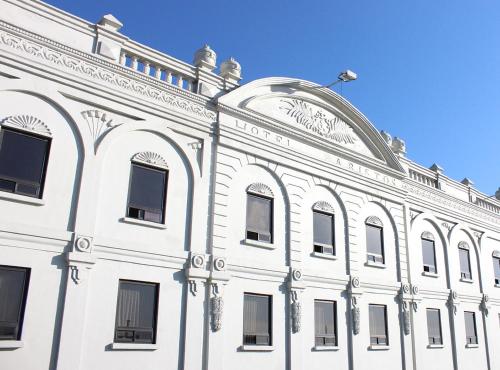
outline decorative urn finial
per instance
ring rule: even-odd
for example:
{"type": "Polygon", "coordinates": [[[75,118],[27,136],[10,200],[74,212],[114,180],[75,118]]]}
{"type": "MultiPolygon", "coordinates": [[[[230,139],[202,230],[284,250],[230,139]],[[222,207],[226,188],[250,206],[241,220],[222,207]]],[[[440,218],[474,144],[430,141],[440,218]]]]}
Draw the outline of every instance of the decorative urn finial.
{"type": "Polygon", "coordinates": [[[391,135],[383,130],[380,133],[385,142],[390,146],[392,145],[392,139],[391,135]]]}
{"type": "Polygon", "coordinates": [[[216,67],[216,52],[211,49],[209,45],[205,44],[202,48],[198,49],[195,53],[194,61],[194,65],[199,68],[205,69],[209,71],[213,71],[216,67]]]}
{"type": "Polygon", "coordinates": [[[401,139],[402,138],[394,137],[392,141],[392,149],[395,154],[400,156],[404,156],[406,153],[406,146],[405,141],[401,139]]]}
{"type": "Polygon", "coordinates": [[[220,76],[227,80],[231,82],[236,83],[240,80],[241,80],[241,67],[239,63],[232,57],[230,59],[223,62],[220,67],[220,76]]]}

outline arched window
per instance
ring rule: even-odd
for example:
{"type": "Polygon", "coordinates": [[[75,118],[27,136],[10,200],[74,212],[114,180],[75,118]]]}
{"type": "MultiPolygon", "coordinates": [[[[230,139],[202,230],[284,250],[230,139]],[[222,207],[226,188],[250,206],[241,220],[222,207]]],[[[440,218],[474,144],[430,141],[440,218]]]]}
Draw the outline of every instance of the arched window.
{"type": "Polygon", "coordinates": [[[0,132],[0,191],[4,191],[37,198],[42,198],[45,176],[48,160],[50,146],[52,138],[50,130],[42,121],[35,117],[27,115],[10,116],[2,122],[0,132]]]}
{"type": "Polygon", "coordinates": [[[266,185],[261,183],[254,183],[247,188],[247,199],[246,222],[246,239],[269,243],[273,243],[273,201],[274,195],[270,188],[266,185]]]}
{"type": "Polygon", "coordinates": [[[421,236],[421,240],[423,259],[423,269],[424,273],[437,274],[436,260],[435,253],[435,240],[433,235],[429,232],[424,232],[421,236]]]}
{"type": "Polygon", "coordinates": [[[374,216],[370,216],[365,220],[366,236],[367,258],[368,264],[384,264],[385,262],[384,248],[383,229],[383,225],[381,221],[378,217],[374,216]]]}
{"type": "Polygon", "coordinates": [[[458,245],[460,265],[461,279],[466,281],[472,279],[471,271],[469,247],[468,243],[464,241],[461,241],[458,245]]]}
{"type": "Polygon", "coordinates": [[[127,217],[162,224],[164,223],[164,219],[168,174],[168,167],[166,161],[158,154],[151,152],[142,152],[134,155],[131,162],[131,173],[127,212],[127,217]]]}
{"type": "Polygon", "coordinates": [[[334,211],[332,206],[328,203],[324,201],[318,201],[313,206],[313,234],[314,252],[332,255],[336,255],[335,246],[334,219],[334,211]]]}

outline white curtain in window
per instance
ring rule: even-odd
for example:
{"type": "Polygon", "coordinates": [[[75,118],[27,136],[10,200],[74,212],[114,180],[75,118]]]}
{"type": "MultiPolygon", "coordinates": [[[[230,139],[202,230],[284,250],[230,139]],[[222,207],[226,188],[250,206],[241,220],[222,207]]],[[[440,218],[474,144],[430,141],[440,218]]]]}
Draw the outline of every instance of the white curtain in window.
{"type": "Polygon", "coordinates": [[[129,285],[123,284],[120,288],[119,293],[117,313],[117,325],[120,327],[136,327],[140,326],[140,291],[136,289],[129,285]]]}
{"type": "Polygon", "coordinates": [[[260,234],[269,235],[271,226],[271,200],[266,198],[259,197],[254,195],[248,194],[247,197],[247,230],[259,233],[260,234]]]}
{"type": "Polygon", "coordinates": [[[334,306],[333,302],[326,302],[317,301],[315,304],[315,332],[317,336],[326,335],[332,335],[335,333],[334,322],[334,306]]]}
{"type": "Polygon", "coordinates": [[[427,319],[428,333],[429,337],[439,338],[441,337],[440,322],[440,314],[438,309],[427,309],[427,319]]]}
{"type": "Polygon", "coordinates": [[[244,302],[244,334],[255,335],[269,335],[268,313],[269,315],[268,297],[262,296],[245,295],[244,302]]]}
{"type": "Polygon", "coordinates": [[[371,305],[369,307],[369,316],[370,336],[377,337],[386,336],[385,317],[385,306],[371,305]]]}

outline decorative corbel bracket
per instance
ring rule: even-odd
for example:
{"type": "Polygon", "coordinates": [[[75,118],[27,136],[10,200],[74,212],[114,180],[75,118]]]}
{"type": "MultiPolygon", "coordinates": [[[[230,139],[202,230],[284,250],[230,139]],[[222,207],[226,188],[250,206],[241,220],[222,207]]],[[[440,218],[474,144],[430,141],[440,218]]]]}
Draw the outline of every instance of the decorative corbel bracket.
{"type": "Polygon", "coordinates": [[[222,319],[224,303],[223,296],[223,289],[224,287],[222,282],[211,282],[212,290],[213,295],[210,300],[212,321],[212,331],[219,331],[222,327],[222,319]]]}
{"type": "Polygon", "coordinates": [[[421,299],[417,297],[419,291],[418,286],[406,283],[402,283],[399,294],[399,298],[401,305],[402,312],[403,318],[403,327],[405,335],[409,335],[411,331],[411,327],[410,312],[412,308],[416,313],[418,309],[418,303],[421,299]]]}
{"type": "Polygon", "coordinates": [[[349,295],[351,302],[353,333],[355,335],[359,334],[360,330],[360,308],[359,306],[361,297],[363,292],[361,290],[359,277],[352,276],[349,283],[348,290],[349,295]]]}
{"type": "Polygon", "coordinates": [[[289,276],[288,281],[288,285],[290,296],[290,310],[292,330],[293,333],[298,333],[301,329],[301,293],[305,288],[305,287],[302,281],[302,270],[295,268],[290,268],[289,276]]]}
{"type": "Polygon", "coordinates": [[[489,297],[487,294],[483,294],[482,300],[480,305],[480,309],[484,312],[485,316],[488,316],[490,308],[489,297]]]}
{"type": "Polygon", "coordinates": [[[448,305],[449,307],[452,311],[454,315],[456,315],[458,310],[458,305],[460,304],[457,291],[453,290],[450,289],[450,291],[448,301],[448,305]]]}
{"type": "Polygon", "coordinates": [[[206,283],[209,277],[210,272],[206,270],[206,256],[203,254],[195,253],[191,252],[189,261],[189,265],[187,269],[185,269],[185,273],[189,286],[189,290],[193,296],[196,296],[198,291],[198,283],[206,283]]]}

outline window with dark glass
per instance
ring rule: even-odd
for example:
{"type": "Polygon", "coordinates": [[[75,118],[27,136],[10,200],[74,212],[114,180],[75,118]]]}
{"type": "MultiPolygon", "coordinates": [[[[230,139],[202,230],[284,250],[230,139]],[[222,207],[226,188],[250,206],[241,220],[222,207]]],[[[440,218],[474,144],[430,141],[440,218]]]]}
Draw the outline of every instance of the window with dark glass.
{"type": "Polygon", "coordinates": [[[367,253],[367,257],[368,261],[373,262],[380,263],[384,264],[384,257],[383,228],[379,226],[368,224],[366,224],[366,233],[367,253]]]}
{"type": "Polygon", "coordinates": [[[442,343],[441,320],[440,322],[440,309],[432,309],[430,308],[426,310],[427,316],[427,322],[428,334],[429,344],[436,344],[441,345],[442,343]]]}
{"type": "Polygon", "coordinates": [[[167,184],[167,170],[149,167],[132,162],[131,176],[128,206],[128,212],[127,216],[132,218],[159,223],[164,223],[164,215],[165,199],[167,184]]]}
{"type": "Polygon", "coordinates": [[[423,261],[423,268],[424,272],[438,273],[437,272],[435,254],[435,244],[434,240],[427,239],[422,237],[421,241],[422,245],[423,261]]]}
{"type": "Polygon", "coordinates": [[[478,342],[476,326],[475,313],[466,311],[464,312],[465,320],[466,342],[468,344],[477,344],[478,342]]]}
{"type": "Polygon", "coordinates": [[[386,305],[381,305],[369,304],[369,317],[370,339],[370,343],[373,345],[388,345],[387,324],[386,305]]]}
{"type": "Polygon", "coordinates": [[[328,254],[335,255],[334,236],[334,215],[317,211],[313,211],[313,225],[314,251],[316,252],[328,254]]]}
{"type": "Polygon", "coordinates": [[[120,280],[119,285],[116,319],[115,342],[155,343],[156,338],[157,303],[158,299],[158,284],[134,281],[120,280]]]}
{"type": "Polygon", "coordinates": [[[4,127],[0,129],[0,191],[4,191],[38,198],[42,197],[44,179],[45,175],[50,144],[50,139],[30,134],[4,127]]]}
{"type": "Polygon", "coordinates": [[[271,296],[246,293],[244,295],[244,306],[243,329],[243,345],[271,345],[272,341],[271,334],[271,315],[272,305],[271,296]]]}
{"type": "Polygon", "coordinates": [[[337,346],[336,303],[333,301],[315,300],[314,304],[315,310],[315,314],[314,318],[315,322],[315,346],[337,346]]]}
{"type": "Polygon", "coordinates": [[[471,271],[469,249],[463,248],[464,247],[459,247],[459,254],[460,264],[461,278],[467,279],[471,279],[472,278],[471,273],[471,271]]]}
{"type": "Polygon", "coordinates": [[[26,300],[28,288],[30,270],[26,268],[13,267],[7,266],[0,266],[0,340],[20,340],[26,300]]]}
{"type": "Polygon", "coordinates": [[[494,273],[495,279],[495,283],[496,285],[500,285],[500,257],[493,256],[493,261],[494,273]]]}
{"type": "Polygon", "coordinates": [[[272,226],[273,204],[273,199],[250,193],[247,193],[246,232],[246,238],[248,239],[272,243],[272,226]]]}

